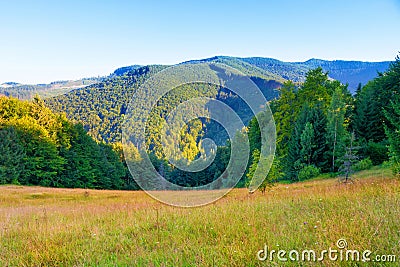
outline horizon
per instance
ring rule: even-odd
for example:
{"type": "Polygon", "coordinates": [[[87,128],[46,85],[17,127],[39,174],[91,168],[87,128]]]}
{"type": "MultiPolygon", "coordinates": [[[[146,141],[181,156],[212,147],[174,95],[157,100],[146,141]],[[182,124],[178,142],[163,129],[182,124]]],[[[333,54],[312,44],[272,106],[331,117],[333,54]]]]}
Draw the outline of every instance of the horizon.
{"type": "Polygon", "coordinates": [[[83,3],[75,0],[66,2],[39,1],[34,3],[24,0],[1,3],[0,34],[4,38],[0,45],[0,83],[15,82],[26,84],[35,84],[63,80],[75,80],[86,77],[106,76],[119,67],[134,65],[149,65],[153,64],[172,65],[189,60],[206,58],[218,55],[241,57],[261,57],[272,58],[287,62],[302,62],[312,58],[328,60],[364,61],[371,62],[393,61],[399,52],[400,36],[395,34],[400,17],[400,4],[397,0],[369,1],[358,0],[349,2],[344,0],[330,2],[285,0],[260,3],[254,0],[244,1],[228,1],[192,3],[177,0],[166,2],[159,1],[143,2],[129,1],[103,2],[87,1],[83,3]]]}

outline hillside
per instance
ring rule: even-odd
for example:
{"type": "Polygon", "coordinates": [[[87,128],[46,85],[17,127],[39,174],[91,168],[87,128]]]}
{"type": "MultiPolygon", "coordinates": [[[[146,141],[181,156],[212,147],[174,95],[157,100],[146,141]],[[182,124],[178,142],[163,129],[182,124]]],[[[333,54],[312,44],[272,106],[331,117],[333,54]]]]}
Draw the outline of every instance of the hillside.
{"type": "MultiPolygon", "coordinates": [[[[120,140],[120,125],[129,100],[143,81],[166,66],[145,66],[133,65],[116,69],[110,76],[85,87],[71,91],[71,88],[65,89],[66,93],[46,100],[49,106],[56,112],[66,112],[69,118],[82,123],[91,135],[100,141],[115,142],[120,140]]],[[[274,59],[257,57],[249,58],[241,58],[221,56],[180,63],[183,64],[205,62],[215,62],[222,63],[237,69],[250,77],[260,88],[269,101],[278,95],[275,89],[279,88],[285,80],[291,80],[297,83],[304,82],[306,74],[310,69],[320,66],[329,73],[329,77],[337,79],[342,83],[348,83],[350,92],[354,92],[360,82],[364,84],[375,77],[378,71],[385,71],[390,62],[373,63],[369,62],[345,61],[328,61],[313,59],[303,62],[285,62],[274,59]]],[[[43,87],[42,95],[56,94],[61,91],[43,87]]],[[[38,92],[37,87],[27,88],[28,89],[24,94],[31,95],[38,92]]],[[[245,123],[248,123],[250,118],[246,118],[245,123]]],[[[11,87],[15,90],[22,87],[11,87]]],[[[215,91],[214,96],[218,95],[215,91]]]]}
{"type": "Polygon", "coordinates": [[[143,66],[139,65],[131,65],[133,66],[129,66],[121,67],[115,70],[110,76],[121,76],[130,71],[132,71],[141,67],[143,66]]]}
{"type": "Polygon", "coordinates": [[[87,86],[92,85],[102,80],[102,76],[97,78],[86,78],[78,80],[56,81],[49,84],[37,84],[35,85],[21,84],[13,82],[7,82],[0,85],[0,95],[11,96],[23,100],[33,99],[36,94],[40,96],[41,98],[45,98],[54,96],[61,95],[75,89],[83,88],[87,86]]]}
{"type": "Polygon", "coordinates": [[[305,65],[312,69],[318,67],[322,67],[325,71],[329,72],[329,76],[334,79],[338,80],[344,84],[348,83],[350,91],[354,93],[355,89],[357,89],[359,83],[366,85],[368,81],[369,81],[378,76],[378,72],[381,73],[385,72],[388,69],[390,62],[387,61],[383,62],[371,62],[349,61],[338,60],[330,61],[316,59],[312,59],[304,62],[293,63],[300,66],[305,65]]]}
{"type": "MultiPolygon", "coordinates": [[[[398,120],[398,86],[400,61],[399,56],[386,72],[360,89],[356,95],[352,95],[346,86],[330,78],[321,67],[308,71],[304,83],[283,82],[275,75],[256,67],[251,67],[237,59],[217,57],[201,61],[224,63],[246,72],[247,76],[242,76],[218,64],[182,65],[170,69],[166,66],[158,65],[139,67],[130,67],[99,82],[81,89],[72,90],[66,94],[46,99],[44,103],[35,97],[31,108],[25,103],[21,109],[40,109],[45,103],[53,111],[25,113],[14,115],[18,100],[4,101],[3,108],[5,127],[17,117],[18,127],[32,124],[30,128],[35,129],[35,120],[62,115],[57,114],[64,112],[73,123],[81,123],[83,127],[77,125],[76,132],[68,133],[72,141],[77,134],[84,136],[88,133],[94,140],[90,139],[92,149],[81,150],[83,144],[78,137],[78,151],[89,151],[90,156],[83,153],[81,157],[75,151],[65,154],[70,145],[63,146],[64,138],[58,139],[62,134],[49,127],[48,121],[38,122],[44,133],[33,138],[27,137],[17,148],[13,131],[5,131],[2,169],[7,171],[14,163],[14,178],[26,165],[27,171],[22,181],[10,179],[10,175],[4,175],[0,183],[36,184],[54,186],[109,188],[123,188],[130,185],[132,180],[126,171],[114,172],[116,184],[107,179],[107,172],[117,165],[98,163],[109,159],[122,167],[116,157],[128,148],[133,153],[133,168],[137,174],[151,182],[147,177],[154,174],[153,169],[141,164],[148,161],[173,184],[189,187],[206,185],[221,178],[238,178],[233,186],[244,187],[251,180],[262,157],[267,158],[266,151],[276,152],[271,171],[265,170],[260,177],[262,183],[261,190],[274,181],[286,181],[295,182],[310,179],[322,173],[347,176],[354,170],[363,170],[390,160],[394,173],[399,173],[400,167],[395,156],[399,153],[398,120]],[[207,104],[214,102],[223,103],[231,109],[206,107],[206,113],[202,113],[202,107],[191,103],[185,114],[178,114],[178,119],[187,118],[186,124],[179,127],[177,133],[163,127],[170,122],[168,116],[181,104],[200,97],[207,98],[207,104]],[[202,143],[208,137],[217,144],[209,150],[213,157],[212,162],[197,172],[187,173],[169,161],[171,155],[177,160],[186,164],[205,158],[202,143]],[[243,90],[262,102],[257,102],[258,112],[254,113],[242,98],[229,89],[236,78],[243,90]],[[241,123],[228,138],[226,127],[234,124],[232,120],[224,124],[217,120],[213,121],[214,115],[228,118],[233,112],[241,123]],[[237,155],[247,155],[248,159],[240,158],[242,172],[233,171],[225,175],[226,168],[237,155]],[[199,77],[213,77],[209,82],[189,83],[181,80],[182,70],[187,70],[197,82],[199,77]],[[258,85],[264,97],[253,92],[239,76],[251,80],[258,85]],[[129,119],[124,129],[130,134],[128,147],[122,144],[122,125],[127,114],[129,119]],[[90,165],[101,166],[96,173],[88,172],[86,164],[81,163],[72,168],[74,161],[80,158],[90,165]],[[164,80],[154,79],[151,86],[140,86],[147,80],[166,73],[164,80]],[[267,100],[275,118],[262,112],[267,100]],[[238,143],[246,144],[248,135],[249,152],[234,146],[238,143]],[[266,139],[274,141],[274,146],[265,147],[262,141],[266,139]],[[165,84],[173,85],[172,89],[159,93],[165,84]],[[28,147],[23,147],[28,140],[35,141],[28,147]],[[24,151],[33,158],[27,162],[24,151]],[[27,123],[27,113],[34,121],[27,123]],[[83,167],[76,175],[73,169],[83,167]],[[263,124],[273,126],[268,129],[262,128],[263,124]],[[147,160],[142,152],[147,152],[150,156],[147,160]],[[134,106],[127,106],[133,97],[134,106]],[[62,172],[62,181],[55,179],[62,172]],[[41,151],[45,152],[43,156],[36,157],[41,151]],[[216,76],[212,76],[215,70],[219,71],[216,76]],[[220,79],[228,79],[227,84],[220,79]],[[103,142],[113,146],[104,146],[103,142]]],[[[60,121],[54,119],[54,128],[63,130],[64,118],[60,121]]]]}
{"type": "MultiPolygon", "coordinates": [[[[272,80],[282,84],[286,80],[290,80],[296,83],[304,82],[306,74],[310,69],[321,67],[324,71],[329,72],[329,77],[337,80],[344,84],[348,84],[350,92],[354,93],[360,83],[363,85],[377,76],[378,72],[382,72],[386,71],[390,63],[389,61],[381,62],[346,61],[340,60],[329,61],[318,59],[311,59],[304,62],[286,62],[271,58],[257,57],[252,57],[244,58],[224,56],[215,56],[215,57],[184,62],[180,64],[203,62],[215,62],[222,63],[237,69],[248,76],[261,78],[265,80],[272,80]]],[[[106,77],[88,78],[72,81],[58,81],[47,84],[27,85],[14,82],[6,82],[0,85],[0,94],[8,96],[13,96],[22,99],[32,99],[36,93],[43,98],[51,97],[61,95],[67,93],[72,90],[86,87],[102,81],[124,75],[142,67],[141,65],[132,65],[118,68],[112,73],[106,77]]]]}
{"type": "Polygon", "coordinates": [[[283,82],[288,79],[283,78],[279,72],[271,72],[271,70],[267,68],[261,68],[255,64],[249,63],[240,59],[240,58],[224,56],[215,56],[215,57],[197,60],[192,60],[181,63],[182,64],[189,64],[206,62],[209,63],[213,62],[218,63],[222,63],[234,68],[238,70],[244,74],[251,77],[258,77],[267,80],[274,80],[279,82],[283,82]]]}
{"type": "Polygon", "coordinates": [[[322,67],[323,71],[328,72],[330,78],[335,79],[344,84],[348,84],[350,92],[354,93],[360,83],[364,85],[369,81],[378,76],[378,72],[385,72],[388,68],[391,61],[377,62],[347,61],[339,60],[332,61],[317,59],[311,59],[304,62],[286,62],[271,58],[257,57],[251,57],[245,58],[221,56],[216,56],[211,58],[205,59],[187,61],[187,63],[206,62],[217,62],[226,64],[239,70],[247,75],[262,77],[266,79],[272,79],[281,82],[286,80],[290,80],[296,83],[304,82],[307,72],[318,67],[322,67]]]}
{"type": "Polygon", "coordinates": [[[89,136],[80,124],[73,124],[63,115],[53,113],[46,107],[41,99],[35,97],[33,101],[22,101],[17,99],[0,96],[0,184],[37,185],[56,187],[68,187],[120,189],[129,185],[129,178],[120,157],[110,145],[99,144],[89,136]]]}
{"type": "MultiPolygon", "coordinates": [[[[98,140],[108,142],[116,142],[121,141],[121,124],[128,104],[134,94],[143,82],[157,72],[168,66],[148,66],[132,69],[125,72],[120,76],[113,76],[101,82],[79,90],[74,90],[63,95],[47,99],[46,102],[53,111],[60,112],[65,112],[70,119],[84,124],[85,128],[92,136],[98,140]]],[[[240,105],[242,100],[223,88],[215,88],[212,86],[205,88],[203,92],[191,90],[194,88],[177,88],[177,92],[170,95],[170,101],[163,101],[169,106],[163,108],[169,108],[179,103],[179,99],[184,98],[198,96],[206,96],[216,98],[226,103],[242,115],[242,118],[246,124],[250,121],[251,117],[249,112],[240,105]]],[[[247,71],[253,81],[261,90],[267,99],[270,100],[278,96],[276,89],[282,85],[280,81],[273,80],[276,76],[270,77],[267,72],[254,68],[249,68],[247,71]]],[[[230,61],[224,60],[223,62],[230,65],[234,65],[234,61],[230,61]]],[[[219,138],[221,146],[226,141],[222,136],[219,138]]]]}
{"type": "Polygon", "coordinates": [[[383,72],[387,70],[390,63],[389,61],[381,62],[344,61],[342,60],[337,60],[331,61],[316,59],[311,59],[304,62],[285,62],[270,58],[253,57],[249,58],[237,58],[261,69],[266,70],[281,77],[286,80],[291,80],[295,82],[304,82],[307,71],[320,67],[326,72],[328,72],[329,77],[337,80],[344,84],[349,84],[349,88],[350,92],[354,93],[360,82],[363,86],[369,81],[378,76],[378,72],[383,72]]]}
{"type": "Polygon", "coordinates": [[[65,112],[71,120],[82,123],[91,136],[100,141],[115,142],[121,140],[121,131],[120,126],[123,120],[123,115],[132,96],[143,82],[150,76],[166,67],[167,66],[146,66],[138,69],[134,69],[124,73],[122,76],[116,76],[105,80],[82,89],[71,91],[63,95],[44,100],[54,112],[65,112]]]}

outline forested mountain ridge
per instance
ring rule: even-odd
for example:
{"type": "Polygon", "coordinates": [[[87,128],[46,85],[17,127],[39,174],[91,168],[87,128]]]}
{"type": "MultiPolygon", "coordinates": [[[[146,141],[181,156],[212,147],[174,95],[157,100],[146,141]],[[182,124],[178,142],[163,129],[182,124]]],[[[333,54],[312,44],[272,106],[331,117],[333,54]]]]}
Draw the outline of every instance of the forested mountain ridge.
{"type": "MultiPolygon", "coordinates": [[[[383,72],[387,70],[390,63],[389,61],[377,62],[348,61],[340,60],[335,60],[331,61],[318,59],[312,59],[302,62],[286,62],[271,58],[257,57],[250,57],[246,58],[223,56],[215,56],[215,57],[203,59],[186,61],[180,64],[202,62],[214,62],[223,63],[239,70],[248,76],[259,77],[266,80],[273,80],[282,83],[287,80],[295,82],[304,82],[307,73],[310,69],[314,69],[321,66],[324,71],[329,72],[329,77],[337,80],[344,84],[349,84],[350,93],[354,93],[360,83],[364,85],[370,80],[378,76],[378,72],[383,72]]],[[[8,96],[12,96],[21,99],[32,99],[36,93],[43,98],[55,96],[63,94],[75,89],[81,88],[118,76],[122,76],[129,72],[142,67],[141,65],[132,65],[118,68],[108,76],[91,78],[86,78],[74,81],[59,81],[48,84],[26,85],[13,82],[2,83],[0,86],[0,94],[8,96]]]]}
{"type": "Polygon", "coordinates": [[[99,141],[104,141],[108,143],[116,142],[121,140],[121,126],[127,106],[132,97],[135,92],[145,80],[153,74],[167,67],[168,66],[152,65],[129,70],[118,77],[118,75],[107,79],[101,82],[82,89],[72,91],[56,97],[44,99],[48,106],[55,112],[65,112],[69,118],[73,121],[82,123],[89,134],[99,141]]]}
{"type": "Polygon", "coordinates": [[[265,80],[272,80],[283,83],[286,79],[282,77],[279,72],[273,73],[269,69],[265,68],[261,68],[254,64],[246,62],[240,59],[235,57],[221,56],[215,56],[215,57],[197,60],[192,60],[181,63],[182,64],[189,64],[206,62],[209,63],[213,62],[214,63],[220,63],[225,64],[238,70],[244,74],[251,77],[257,77],[261,78],[265,80]]]}
{"type": "Polygon", "coordinates": [[[311,59],[303,63],[301,62],[293,64],[300,65],[305,65],[312,69],[319,67],[322,67],[323,70],[328,72],[329,76],[330,77],[339,81],[344,84],[348,83],[350,92],[354,93],[360,82],[362,86],[365,85],[374,78],[378,77],[378,73],[383,73],[388,69],[391,62],[390,61],[378,62],[347,61],[342,60],[326,61],[327,60],[311,59]]]}
{"type": "Polygon", "coordinates": [[[259,76],[268,79],[273,79],[280,82],[290,80],[296,83],[305,81],[306,75],[309,70],[321,67],[323,71],[328,72],[329,77],[339,81],[343,84],[347,84],[351,93],[354,93],[360,83],[364,85],[369,81],[378,76],[378,74],[387,70],[391,62],[390,61],[376,62],[351,61],[339,60],[335,60],[331,61],[318,59],[312,59],[302,62],[286,62],[271,58],[257,57],[249,57],[245,58],[222,56],[216,56],[208,59],[192,60],[183,63],[210,62],[218,62],[226,64],[239,70],[245,74],[259,76]]]}
{"type": "MultiPolygon", "coordinates": [[[[152,75],[169,66],[153,65],[132,69],[119,76],[114,76],[102,82],[87,87],[83,89],[75,90],[63,95],[44,100],[50,108],[56,112],[65,112],[69,119],[83,124],[85,128],[96,140],[111,143],[121,141],[121,126],[127,106],[132,97],[141,84],[152,75]]],[[[204,92],[193,92],[190,88],[181,92],[181,96],[171,96],[174,100],[168,101],[168,105],[172,106],[175,100],[186,96],[194,96],[198,93],[202,96],[213,97],[227,103],[229,102],[231,106],[243,115],[244,122],[247,124],[250,120],[248,109],[239,111],[240,103],[241,99],[228,91],[221,88],[216,90],[212,87],[207,87],[204,92]]],[[[278,89],[283,83],[272,79],[267,79],[263,73],[250,70],[255,76],[249,77],[260,89],[268,100],[270,100],[278,96],[278,89]]]]}
{"type": "Polygon", "coordinates": [[[45,98],[63,94],[75,89],[79,89],[99,82],[105,78],[103,77],[95,77],[91,78],[85,78],[77,80],[56,81],[49,84],[37,84],[35,85],[23,84],[12,82],[7,82],[0,85],[0,95],[11,96],[22,100],[26,100],[33,99],[35,95],[39,95],[40,97],[45,98]]]}
{"type": "MultiPolygon", "coordinates": [[[[28,103],[0,96],[0,143],[3,153],[0,158],[0,183],[36,184],[59,187],[128,188],[136,186],[122,161],[121,127],[129,102],[142,83],[150,77],[169,66],[154,65],[129,69],[93,85],[42,101],[38,97],[28,103]],[[63,111],[73,122],[62,115],[63,111]]],[[[336,174],[351,171],[342,167],[347,165],[358,171],[374,165],[378,165],[389,160],[395,173],[400,175],[399,99],[400,58],[396,57],[387,70],[357,90],[355,95],[351,94],[346,85],[331,79],[321,67],[307,71],[305,80],[302,84],[286,80],[283,84],[270,78],[258,68],[247,70],[256,76],[249,76],[260,88],[268,100],[275,119],[277,138],[275,159],[270,172],[265,172],[267,183],[279,180],[296,181],[312,178],[322,172],[336,174]]],[[[232,143],[222,141],[219,128],[202,119],[191,120],[180,132],[179,146],[188,162],[194,160],[200,154],[199,143],[204,136],[217,137],[217,147],[215,160],[210,167],[198,173],[187,173],[171,165],[163,152],[164,147],[160,140],[163,122],[167,113],[179,104],[189,99],[201,96],[214,98],[229,105],[247,126],[242,133],[237,133],[234,138],[239,138],[244,132],[248,132],[251,156],[245,173],[237,186],[243,186],[252,176],[260,158],[261,132],[255,117],[251,117],[240,99],[228,89],[217,85],[202,83],[198,85],[184,84],[175,88],[159,99],[151,114],[146,130],[146,149],[155,168],[171,182],[184,186],[197,186],[209,183],[222,173],[229,162],[232,143]]],[[[143,147],[135,148],[133,143],[131,148],[139,156],[134,160],[141,161],[143,147]]],[[[222,59],[228,64],[242,66],[235,60],[222,59]]],[[[146,95],[151,94],[151,89],[146,89],[146,95]]]]}
{"type": "MultiPolygon", "coordinates": [[[[81,89],[74,90],[61,95],[45,100],[54,112],[65,112],[70,119],[82,123],[91,136],[100,141],[111,142],[120,141],[120,126],[125,111],[130,99],[142,82],[150,76],[168,66],[155,65],[149,66],[133,65],[119,68],[110,75],[97,83],[81,89]]],[[[278,93],[276,89],[280,88],[287,79],[297,83],[304,82],[307,73],[311,69],[321,66],[323,70],[328,72],[329,77],[337,78],[343,84],[349,83],[349,89],[352,94],[360,83],[365,83],[378,75],[378,71],[385,71],[390,62],[332,61],[313,59],[303,62],[285,62],[274,59],[257,57],[242,58],[223,56],[218,56],[210,58],[188,61],[180,64],[207,62],[222,63],[232,67],[249,76],[260,88],[268,100],[275,98],[278,93]]]]}
{"type": "Polygon", "coordinates": [[[364,85],[369,81],[378,76],[378,72],[383,72],[387,70],[391,62],[390,61],[376,62],[349,61],[339,60],[335,60],[331,61],[318,59],[311,59],[304,62],[285,62],[270,58],[252,57],[247,58],[235,58],[248,63],[261,69],[266,70],[273,74],[280,76],[285,80],[290,80],[296,82],[304,82],[306,75],[309,70],[321,67],[323,71],[328,72],[329,77],[339,81],[343,84],[348,84],[348,87],[351,93],[354,93],[360,83],[364,85]]]}
{"type": "Polygon", "coordinates": [[[129,66],[121,67],[115,70],[109,77],[116,76],[121,76],[130,71],[132,71],[141,67],[143,66],[140,65],[133,65],[129,66]]]}

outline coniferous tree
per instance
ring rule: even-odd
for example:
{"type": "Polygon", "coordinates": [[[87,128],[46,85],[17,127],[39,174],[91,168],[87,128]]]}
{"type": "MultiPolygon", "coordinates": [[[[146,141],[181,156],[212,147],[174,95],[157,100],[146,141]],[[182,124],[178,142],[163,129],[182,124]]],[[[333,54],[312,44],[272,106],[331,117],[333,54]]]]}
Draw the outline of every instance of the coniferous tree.
{"type": "Polygon", "coordinates": [[[386,112],[386,116],[392,127],[386,127],[386,132],[388,136],[390,147],[389,145],[390,156],[393,166],[393,171],[396,175],[400,175],[400,102],[398,98],[392,102],[391,112],[386,112]]]}
{"type": "Polygon", "coordinates": [[[396,56],[396,61],[391,64],[388,71],[381,77],[377,79],[379,83],[381,83],[382,89],[386,90],[387,94],[392,96],[391,98],[390,105],[385,109],[384,114],[387,121],[385,125],[385,131],[388,137],[389,141],[390,158],[392,162],[393,166],[392,168],[394,173],[399,176],[400,172],[400,95],[400,57],[396,56]]]}
{"type": "Polygon", "coordinates": [[[0,184],[7,184],[14,183],[18,184],[20,176],[23,172],[25,168],[25,164],[24,160],[26,156],[24,147],[21,145],[18,134],[13,126],[1,128],[0,129],[0,184]]]}
{"type": "Polygon", "coordinates": [[[312,164],[319,168],[326,169],[326,161],[324,161],[324,156],[327,150],[326,143],[326,126],[327,122],[326,115],[324,111],[322,103],[316,103],[313,109],[311,109],[308,120],[313,126],[314,134],[314,142],[315,146],[312,155],[312,164]]]}
{"type": "Polygon", "coordinates": [[[303,166],[303,161],[301,157],[301,134],[303,133],[305,125],[308,121],[308,117],[310,112],[310,108],[308,106],[304,106],[297,119],[290,137],[288,145],[288,153],[284,163],[285,165],[285,173],[288,179],[292,181],[298,181],[298,173],[303,166]]]}
{"type": "Polygon", "coordinates": [[[315,147],[314,140],[314,131],[312,123],[308,122],[307,122],[302,133],[301,132],[300,140],[301,148],[300,152],[300,156],[302,159],[302,161],[309,165],[311,164],[312,154],[315,147]]]}

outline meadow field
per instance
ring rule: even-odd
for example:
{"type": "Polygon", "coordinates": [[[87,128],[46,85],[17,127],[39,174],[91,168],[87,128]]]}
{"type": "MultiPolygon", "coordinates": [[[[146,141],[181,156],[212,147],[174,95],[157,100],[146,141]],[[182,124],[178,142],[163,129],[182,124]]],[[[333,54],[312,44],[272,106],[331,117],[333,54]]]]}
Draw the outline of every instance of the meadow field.
{"type": "Polygon", "coordinates": [[[295,184],[278,184],[264,194],[257,192],[251,195],[244,189],[235,189],[215,203],[200,208],[180,208],[168,206],[155,201],[144,192],[73,189],[58,189],[22,186],[0,186],[0,266],[400,266],[400,180],[392,177],[390,170],[380,168],[357,173],[353,184],[339,184],[337,179],[325,177],[295,184]],[[276,259],[260,261],[256,254],[267,245],[269,249],[297,250],[312,249],[318,251],[336,247],[339,239],[347,240],[347,248],[360,251],[372,250],[371,259],[376,255],[397,255],[396,262],[376,262],[332,261],[326,258],[322,262],[292,261],[282,262],[276,259]]]}

